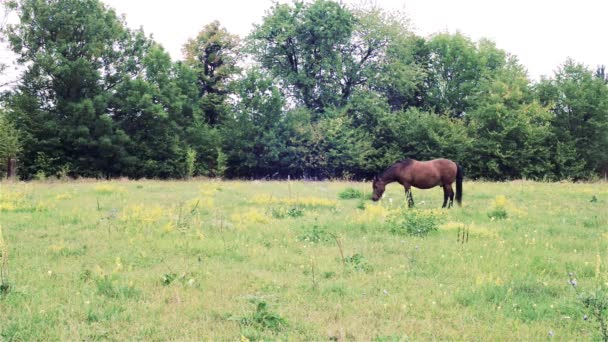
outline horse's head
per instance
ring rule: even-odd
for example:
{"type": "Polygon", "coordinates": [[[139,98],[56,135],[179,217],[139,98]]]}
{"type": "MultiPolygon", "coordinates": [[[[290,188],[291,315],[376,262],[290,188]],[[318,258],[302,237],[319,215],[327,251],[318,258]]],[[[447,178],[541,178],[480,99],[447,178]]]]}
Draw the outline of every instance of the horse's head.
{"type": "Polygon", "coordinates": [[[374,201],[378,201],[382,196],[385,190],[385,183],[382,181],[376,176],[373,180],[372,184],[373,190],[372,200],[374,201]]]}

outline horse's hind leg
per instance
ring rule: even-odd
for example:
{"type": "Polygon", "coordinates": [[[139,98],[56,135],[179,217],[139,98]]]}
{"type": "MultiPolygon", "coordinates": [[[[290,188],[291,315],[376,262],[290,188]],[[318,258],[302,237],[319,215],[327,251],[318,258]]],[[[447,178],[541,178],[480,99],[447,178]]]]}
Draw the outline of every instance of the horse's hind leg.
{"type": "Polygon", "coordinates": [[[452,188],[451,184],[446,186],[448,187],[447,188],[449,197],[449,201],[448,208],[451,208],[453,204],[454,196],[454,192],[452,188]]]}
{"type": "Polygon", "coordinates": [[[447,204],[448,198],[448,194],[449,192],[448,187],[449,186],[445,185],[443,187],[444,200],[443,203],[442,208],[445,208],[447,204]]]}

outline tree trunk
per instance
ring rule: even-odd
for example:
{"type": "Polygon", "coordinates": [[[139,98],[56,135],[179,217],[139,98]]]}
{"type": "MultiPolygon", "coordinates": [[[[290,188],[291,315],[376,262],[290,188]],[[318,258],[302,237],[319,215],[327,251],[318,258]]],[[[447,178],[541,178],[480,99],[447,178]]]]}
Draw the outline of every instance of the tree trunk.
{"type": "Polygon", "coordinates": [[[15,167],[16,161],[14,158],[8,157],[7,160],[7,178],[9,178],[9,179],[14,177],[15,167]]]}

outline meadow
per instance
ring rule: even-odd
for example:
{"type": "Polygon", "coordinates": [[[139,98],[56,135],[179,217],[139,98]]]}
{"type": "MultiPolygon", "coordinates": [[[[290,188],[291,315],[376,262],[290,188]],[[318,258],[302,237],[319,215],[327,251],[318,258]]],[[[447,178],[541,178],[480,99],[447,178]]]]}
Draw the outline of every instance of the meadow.
{"type": "Polygon", "coordinates": [[[473,182],[465,180],[462,208],[440,209],[443,198],[441,189],[414,190],[415,209],[406,209],[403,188],[392,183],[380,203],[369,201],[371,183],[349,182],[290,182],[193,180],[189,181],[93,181],[0,183],[0,223],[3,240],[3,285],[0,297],[0,340],[258,340],[262,339],[399,341],[404,340],[586,340],[603,338],[598,324],[606,314],[595,310],[608,296],[608,183],[473,182]]]}

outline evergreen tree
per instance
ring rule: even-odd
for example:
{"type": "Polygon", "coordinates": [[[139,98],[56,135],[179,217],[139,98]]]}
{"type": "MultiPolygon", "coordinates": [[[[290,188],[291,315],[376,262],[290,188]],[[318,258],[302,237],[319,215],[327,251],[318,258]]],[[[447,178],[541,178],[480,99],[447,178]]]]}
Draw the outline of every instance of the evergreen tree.
{"type": "Polygon", "coordinates": [[[8,37],[12,48],[27,69],[12,103],[15,122],[25,135],[22,165],[23,176],[30,177],[39,171],[52,175],[62,170],[69,170],[71,174],[85,176],[118,176],[128,160],[123,147],[126,137],[113,126],[112,110],[108,108],[108,100],[115,93],[117,86],[138,73],[145,46],[149,43],[141,31],[131,31],[125,28],[123,20],[97,0],[53,0],[47,1],[21,0],[17,9],[20,20],[19,24],[8,27],[8,37]]]}

